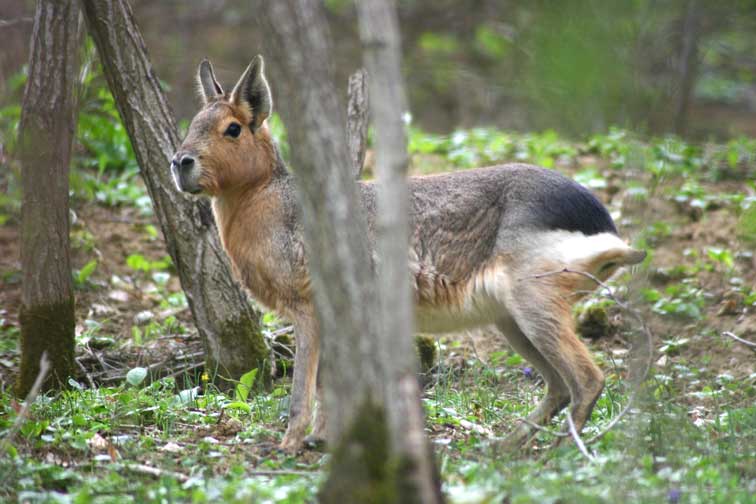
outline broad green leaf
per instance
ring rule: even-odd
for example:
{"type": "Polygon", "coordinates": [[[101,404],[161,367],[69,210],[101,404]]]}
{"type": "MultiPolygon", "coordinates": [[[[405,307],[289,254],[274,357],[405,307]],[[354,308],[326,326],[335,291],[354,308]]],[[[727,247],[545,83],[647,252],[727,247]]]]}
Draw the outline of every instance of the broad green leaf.
{"type": "Polygon", "coordinates": [[[243,375],[240,379],[240,383],[236,387],[236,392],[235,396],[238,401],[246,401],[249,394],[255,381],[258,370],[255,368],[248,372],[243,375]]]}
{"type": "Polygon", "coordinates": [[[95,270],[97,266],[97,260],[91,260],[78,272],[77,277],[77,283],[81,285],[85,283],[89,278],[95,270]]]}
{"type": "Polygon", "coordinates": [[[137,367],[132,369],[127,373],[126,378],[127,382],[133,386],[137,386],[142,383],[145,379],[147,375],[147,369],[142,367],[137,367]]]}
{"type": "Polygon", "coordinates": [[[251,411],[251,407],[245,402],[241,401],[235,401],[230,403],[225,406],[226,409],[237,409],[242,410],[248,413],[252,412],[251,411]]]}

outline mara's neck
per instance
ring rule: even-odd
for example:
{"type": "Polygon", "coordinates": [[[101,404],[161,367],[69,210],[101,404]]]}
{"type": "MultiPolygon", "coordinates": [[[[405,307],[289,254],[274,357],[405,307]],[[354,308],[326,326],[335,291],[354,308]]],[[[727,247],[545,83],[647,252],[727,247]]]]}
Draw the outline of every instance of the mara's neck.
{"type": "Polygon", "coordinates": [[[247,232],[252,232],[256,228],[263,226],[270,220],[282,214],[293,214],[293,209],[286,208],[295,200],[293,196],[293,176],[288,172],[276,146],[274,160],[270,169],[270,176],[262,180],[251,181],[226,190],[214,197],[212,204],[216,221],[223,244],[227,249],[231,245],[228,241],[232,230],[235,226],[243,226],[247,232]]]}

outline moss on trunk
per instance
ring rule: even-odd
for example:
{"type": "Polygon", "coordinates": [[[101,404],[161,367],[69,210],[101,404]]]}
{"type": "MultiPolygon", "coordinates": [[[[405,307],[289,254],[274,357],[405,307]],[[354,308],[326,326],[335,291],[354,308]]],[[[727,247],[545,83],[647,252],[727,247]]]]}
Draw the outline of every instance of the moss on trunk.
{"type": "Polygon", "coordinates": [[[421,502],[419,490],[416,486],[414,476],[416,469],[414,463],[405,457],[399,457],[391,453],[388,425],[384,410],[368,398],[363,404],[346,434],[332,452],[329,476],[321,488],[318,497],[319,502],[326,504],[362,503],[367,504],[397,503],[412,504],[421,502]]]}
{"type": "Polygon", "coordinates": [[[74,301],[73,296],[67,301],[49,305],[23,306],[20,311],[21,337],[21,361],[19,374],[16,383],[16,393],[22,397],[28,393],[38,375],[41,356],[46,351],[51,365],[50,372],[44,383],[42,390],[66,386],[69,377],[74,374],[74,356],[75,334],[74,301]]]}
{"type": "Polygon", "coordinates": [[[222,328],[222,333],[218,336],[217,341],[222,342],[228,347],[222,349],[223,355],[219,355],[217,361],[214,357],[212,352],[207,352],[206,368],[215,385],[221,390],[225,391],[232,390],[241,376],[254,368],[258,369],[256,385],[265,389],[269,389],[272,382],[271,368],[269,352],[260,330],[260,326],[252,319],[244,319],[241,318],[226,322],[222,328]],[[248,348],[243,352],[237,352],[236,348],[248,348]],[[244,358],[234,358],[235,353],[244,358]],[[226,365],[219,364],[224,361],[226,365]]]}
{"type": "Polygon", "coordinates": [[[323,503],[343,504],[347,502],[372,503],[396,502],[396,486],[392,480],[392,471],[389,465],[389,440],[387,420],[383,410],[368,399],[364,403],[347,433],[333,450],[329,476],[319,492],[319,501],[323,503]]]}
{"type": "Polygon", "coordinates": [[[418,354],[421,374],[428,374],[435,364],[437,356],[437,348],[435,339],[428,336],[415,336],[415,346],[418,354]]]}

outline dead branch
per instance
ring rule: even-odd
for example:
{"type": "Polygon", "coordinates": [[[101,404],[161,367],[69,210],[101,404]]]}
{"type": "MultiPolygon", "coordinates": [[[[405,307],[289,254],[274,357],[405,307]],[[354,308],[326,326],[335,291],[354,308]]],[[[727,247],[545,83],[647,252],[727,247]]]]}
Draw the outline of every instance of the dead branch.
{"type": "Polygon", "coordinates": [[[518,281],[533,279],[540,279],[561,274],[574,274],[582,276],[589,279],[601,288],[605,296],[612,300],[617,306],[632,317],[638,324],[642,333],[645,337],[644,342],[646,346],[647,356],[640,374],[637,378],[637,382],[631,392],[627,403],[617,416],[613,419],[598,433],[586,441],[584,445],[589,445],[597,441],[613,428],[629,411],[636,400],[642,385],[651,369],[653,360],[653,335],[640,312],[617,298],[610,287],[591,273],[564,268],[560,270],[551,271],[530,276],[519,279],[518,281]]]}
{"type": "Polygon", "coordinates": [[[756,349],[756,343],[754,343],[739,337],[732,332],[730,331],[724,331],[722,334],[731,338],[738,342],[739,342],[747,346],[752,349],[756,349]]]}

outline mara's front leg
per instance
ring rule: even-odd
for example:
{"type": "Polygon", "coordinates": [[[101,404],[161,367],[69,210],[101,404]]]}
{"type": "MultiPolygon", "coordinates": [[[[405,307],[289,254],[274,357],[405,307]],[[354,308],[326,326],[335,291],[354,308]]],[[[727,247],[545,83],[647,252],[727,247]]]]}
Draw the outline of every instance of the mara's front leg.
{"type": "Polygon", "coordinates": [[[313,314],[303,314],[294,320],[296,347],[290,403],[288,427],[281,444],[281,448],[288,451],[295,451],[302,447],[304,439],[311,421],[319,357],[319,337],[317,323],[313,314]]]}

